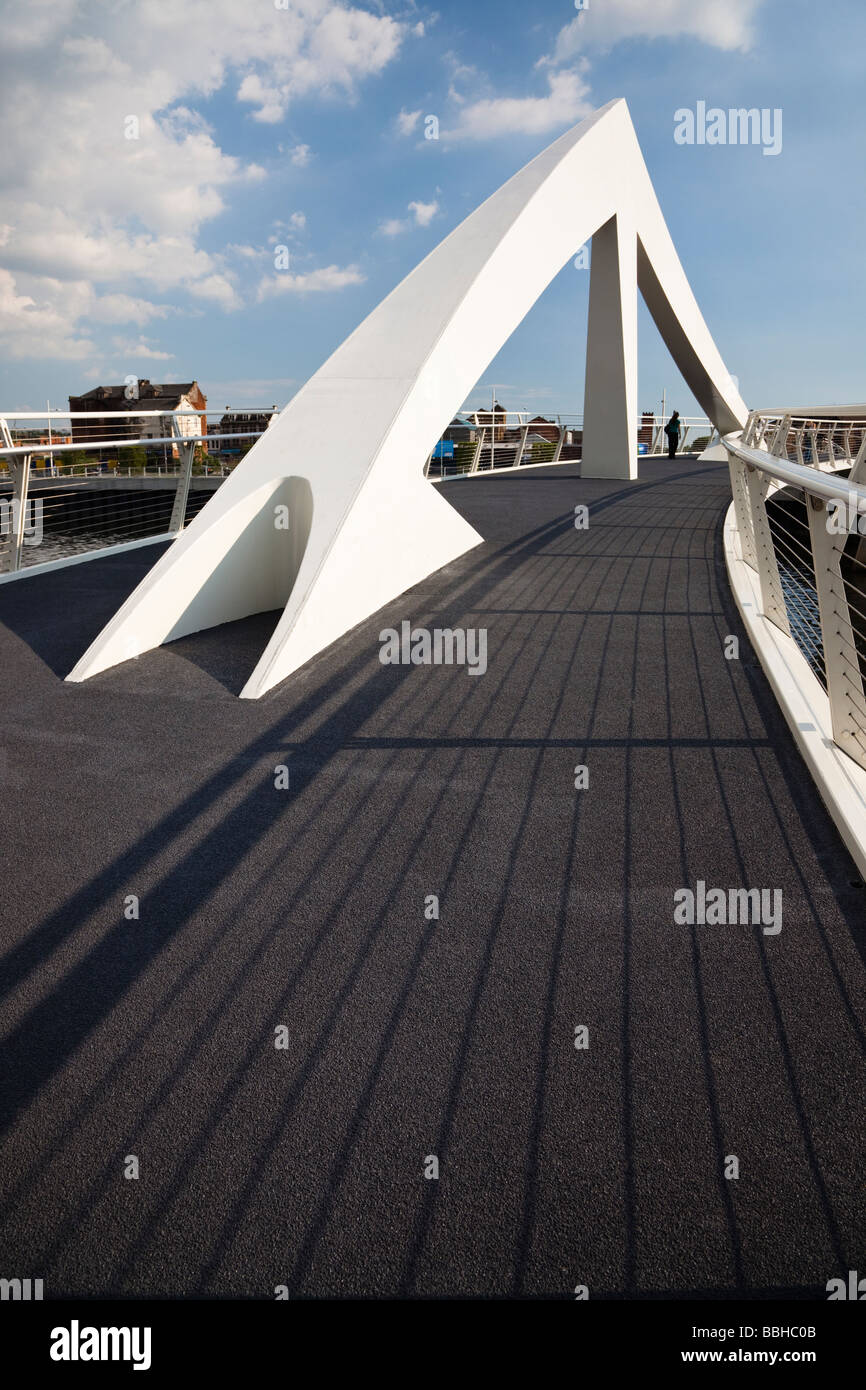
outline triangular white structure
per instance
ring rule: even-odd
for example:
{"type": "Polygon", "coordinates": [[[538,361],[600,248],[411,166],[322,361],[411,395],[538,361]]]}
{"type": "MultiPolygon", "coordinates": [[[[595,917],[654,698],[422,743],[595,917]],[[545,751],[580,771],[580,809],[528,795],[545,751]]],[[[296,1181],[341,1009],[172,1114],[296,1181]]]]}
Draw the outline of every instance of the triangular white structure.
{"type": "Polygon", "coordinates": [[[353,626],[483,539],[423,476],[424,460],[489,363],[566,261],[593,237],[584,419],[584,476],[637,476],[636,295],[639,287],[680,372],[716,427],[724,433],[743,427],[748,412],[716,349],[687,282],[656,199],[624,100],[615,100],[554,142],[469,216],[379,305],[307,383],[119,610],[67,677],[76,682],[182,635],[272,608],[284,608],[273,635],[241,694],[261,696],[353,626]],[[274,524],[288,506],[290,530],[274,524]]]}

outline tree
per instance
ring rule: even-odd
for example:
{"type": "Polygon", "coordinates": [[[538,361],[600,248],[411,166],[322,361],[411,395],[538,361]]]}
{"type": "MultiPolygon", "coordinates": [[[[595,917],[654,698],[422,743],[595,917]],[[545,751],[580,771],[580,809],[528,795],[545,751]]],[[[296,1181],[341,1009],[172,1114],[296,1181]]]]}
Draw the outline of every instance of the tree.
{"type": "Polygon", "coordinates": [[[460,473],[467,472],[471,467],[472,461],[474,456],[476,445],[470,442],[462,441],[455,443],[454,449],[454,462],[457,469],[460,473]]]}
{"type": "Polygon", "coordinates": [[[75,449],[64,453],[55,455],[56,462],[62,466],[72,469],[86,465],[88,461],[88,455],[86,451],[82,449],[75,449]]]}
{"type": "Polygon", "coordinates": [[[143,473],[147,464],[147,452],[143,446],[138,445],[124,451],[126,456],[124,460],[130,472],[137,473],[143,473]]]}
{"type": "Polygon", "coordinates": [[[532,444],[531,457],[533,463],[541,463],[550,461],[553,457],[555,449],[553,442],[544,440],[534,440],[532,444]]]}

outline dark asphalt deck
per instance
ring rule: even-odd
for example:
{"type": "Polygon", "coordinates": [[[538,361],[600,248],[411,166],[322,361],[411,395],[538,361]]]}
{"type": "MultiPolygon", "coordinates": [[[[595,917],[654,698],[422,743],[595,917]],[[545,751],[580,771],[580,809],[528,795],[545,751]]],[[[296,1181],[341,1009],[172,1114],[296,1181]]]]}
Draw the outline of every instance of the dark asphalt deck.
{"type": "Polygon", "coordinates": [[[396,602],[259,703],[234,698],[273,626],[273,615],[186,639],[76,687],[60,680],[155,556],[149,549],[0,587],[0,655],[4,812],[0,1001],[4,1074],[0,1163],[0,1274],[44,1278],[46,1295],[272,1295],[284,1283],[294,1295],[570,1296],[579,1283],[594,1296],[823,1293],[827,1279],[865,1266],[866,983],[863,887],[804,768],[736,617],[720,551],[728,472],[680,460],[644,462],[639,483],[580,481],[574,466],[446,484],[446,494],[488,541],[396,602]],[[378,631],[407,617],[421,626],[486,627],[489,670],[380,665],[378,631]],[[701,878],[710,886],[782,888],[784,929],[674,925],[673,892],[701,878]],[[741,635],[742,660],[724,659],[725,634],[741,635]],[[441,898],[441,920],[424,920],[425,894],[441,898]],[[572,526],[577,502],[590,504],[589,531],[572,526]],[[139,895],[140,921],[124,920],[125,895],[139,895]],[[273,787],[278,763],[290,766],[291,791],[273,787]],[[590,788],[574,790],[574,765],[589,765],[590,788]],[[574,1049],[575,1025],[589,1025],[589,1050],[574,1049]],[[428,1154],[439,1156],[439,1181],[422,1176],[428,1154]],[[740,1179],[725,1180],[725,1156],[739,1157],[740,1179]],[[276,1025],[288,1025],[289,1050],[274,1049],[276,1025]],[[139,1181],[123,1178],[129,1154],[140,1159],[139,1181]]]}

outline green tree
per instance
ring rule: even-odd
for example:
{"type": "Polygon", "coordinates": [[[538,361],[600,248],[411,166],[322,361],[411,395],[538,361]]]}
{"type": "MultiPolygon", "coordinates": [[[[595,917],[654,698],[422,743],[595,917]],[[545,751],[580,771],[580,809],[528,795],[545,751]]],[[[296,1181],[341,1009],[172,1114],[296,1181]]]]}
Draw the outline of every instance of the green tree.
{"type": "Polygon", "coordinates": [[[476,445],[471,442],[463,441],[455,443],[454,450],[454,462],[458,471],[462,473],[469,471],[474,456],[476,445]]]}
{"type": "Polygon", "coordinates": [[[552,460],[556,446],[551,441],[539,440],[535,440],[532,445],[531,452],[531,459],[533,463],[542,463],[552,460]]]}
{"type": "Polygon", "coordinates": [[[147,464],[147,452],[143,446],[138,445],[124,451],[124,463],[131,473],[143,473],[147,464]]]}

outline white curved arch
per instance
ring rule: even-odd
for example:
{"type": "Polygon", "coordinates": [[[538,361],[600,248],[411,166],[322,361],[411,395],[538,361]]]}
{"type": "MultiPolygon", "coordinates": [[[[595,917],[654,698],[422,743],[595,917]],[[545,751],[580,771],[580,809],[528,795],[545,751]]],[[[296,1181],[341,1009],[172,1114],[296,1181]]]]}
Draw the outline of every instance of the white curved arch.
{"type": "Polygon", "coordinates": [[[241,695],[259,697],[356,624],[483,539],[422,475],[428,453],[483,371],[566,261],[593,236],[583,472],[636,477],[636,293],[638,284],[683,377],[721,434],[744,427],[747,411],[705,325],[679,261],[650,182],[625,102],[619,98],[601,109],[539,154],[462,223],[388,295],[311,378],[98,636],[67,678],[76,682],[181,635],[284,604],[284,612],[241,695]],[[287,482],[307,479],[311,496],[301,520],[306,545],[295,546],[291,563],[273,563],[273,500],[287,482]]]}

